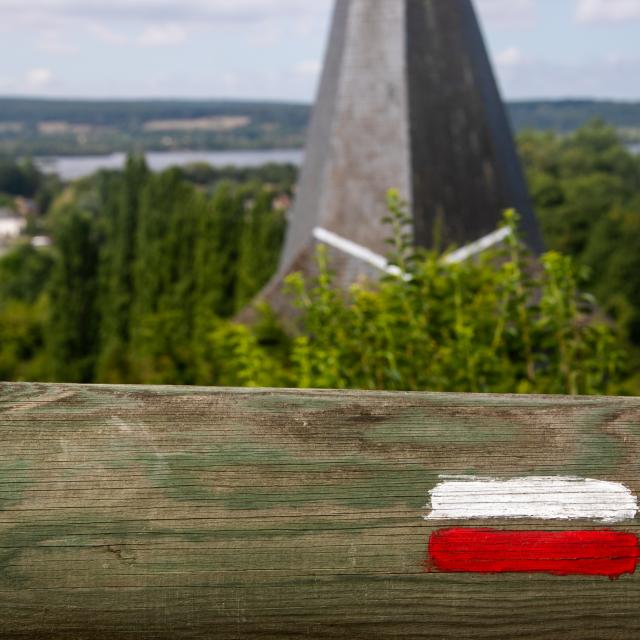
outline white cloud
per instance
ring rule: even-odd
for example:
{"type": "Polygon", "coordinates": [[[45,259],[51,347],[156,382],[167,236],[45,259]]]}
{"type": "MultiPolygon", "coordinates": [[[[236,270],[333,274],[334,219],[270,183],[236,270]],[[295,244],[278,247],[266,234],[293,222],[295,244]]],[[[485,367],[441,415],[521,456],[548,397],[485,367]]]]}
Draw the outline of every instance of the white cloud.
{"type": "Polygon", "coordinates": [[[488,23],[493,27],[506,27],[511,28],[515,26],[522,27],[530,27],[535,25],[537,16],[537,7],[536,0],[476,0],[476,6],[482,19],[488,23]]]}
{"type": "Polygon", "coordinates": [[[54,30],[47,30],[38,36],[38,45],[40,49],[49,53],[59,55],[74,55],[80,51],[76,46],[65,40],[59,32],[54,30]]]}
{"type": "Polygon", "coordinates": [[[526,59],[522,51],[518,47],[512,46],[498,53],[495,57],[495,62],[498,66],[505,67],[515,67],[524,63],[526,59]]]}
{"type": "Polygon", "coordinates": [[[25,78],[25,86],[27,90],[34,91],[43,89],[50,85],[53,79],[53,74],[49,69],[43,68],[35,68],[28,71],[25,78]]]}
{"type": "Polygon", "coordinates": [[[182,26],[175,24],[157,24],[147,26],[137,39],[137,45],[144,47],[160,47],[177,46],[185,42],[187,38],[187,30],[182,26]]]}
{"type": "Polygon", "coordinates": [[[246,88],[244,85],[243,80],[247,80],[240,75],[234,72],[227,72],[222,74],[220,79],[221,83],[221,93],[225,95],[241,95],[246,88]]]}
{"type": "Polygon", "coordinates": [[[305,60],[301,61],[294,66],[294,72],[302,76],[311,77],[315,78],[319,75],[322,69],[322,63],[318,60],[305,60]]]}
{"type": "Polygon", "coordinates": [[[578,21],[582,23],[602,23],[600,22],[620,23],[630,20],[640,19],[640,0],[578,0],[576,16],[578,21]]]}
{"type": "Polygon", "coordinates": [[[87,27],[88,32],[98,40],[103,43],[112,46],[122,46],[128,44],[129,40],[127,37],[109,28],[103,24],[96,22],[90,22],[87,27]]]}
{"type": "Polygon", "coordinates": [[[0,5],[0,16],[4,18],[31,20],[50,18],[109,20],[150,20],[166,22],[174,20],[208,20],[230,22],[257,22],[267,19],[276,19],[325,14],[330,6],[331,0],[314,0],[310,2],[302,2],[298,0],[137,0],[133,2],[129,0],[1,0],[0,5]]]}
{"type": "Polygon", "coordinates": [[[511,57],[512,64],[498,64],[497,69],[504,96],[510,99],[529,99],[534,98],[547,99],[581,98],[622,99],[637,99],[637,87],[628,81],[640,65],[640,56],[632,57],[613,53],[576,62],[562,62],[523,57],[518,61],[515,56],[511,57]]]}
{"type": "MultiPolygon", "coordinates": [[[[308,33],[325,25],[333,0],[313,0],[309,2],[298,0],[135,0],[12,0],[0,0],[0,30],[14,32],[20,28],[39,31],[40,37],[48,31],[75,33],[87,32],[100,42],[113,46],[137,45],[147,47],[168,46],[181,44],[192,29],[237,30],[240,38],[252,47],[271,48],[282,44],[288,33],[308,33]],[[137,30],[141,34],[136,38],[130,35],[137,30]]],[[[58,39],[39,46],[53,53],[71,52],[71,48],[58,39]]]]}
{"type": "MultiPolygon", "coordinates": [[[[28,84],[20,59],[6,62],[4,83],[0,82],[3,92],[37,92],[34,83],[45,93],[63,95],[69,93],[99,95],[179,95],[308,99],[312,95],[318,76],[327,22],[334,0],[0,0],[0,31],[32,44],[32,53],[72,54],[80,43],[89,70],[101,65],[101,73],[81,72],[69,61],[41,62],[36,57],[32,67],[50,67],[56,71],[55,77],[33,73],[28,84]],[[202,46],[216,46],[216,52],[222,52],[211,65],[199,65],[189,61],[190,51],[178,49],[167,68],[141,70],[148,60],[133,48],[179,45],[187,38],[202,46]],[[130,48],[132,67],[111,72],[109,52],[101,51],[100,44],[130,48]],[[301,47],[297,56],[293,47],[307,41],[314,46],[301,47]],[[279,47],[282,53],[256,50],[279,47]]],[[[633,51],[620,42],[620,53],[606,56],[594,42],[594,57],[578,52],[573,57],[568,44],[591,36],[566,20],[564,8],[560,17],[568,30],[566,46],[533,46],[520,30],[536,28],[544,40],[546,4],[567,5],[572,16],[583,24],[607,24],[640,18],[640,0],[473,0],[497,50],[495,61],[507,97],[581,95],[637,97],[636,70],[633,51]]],[[[604,46],[618,47],[617,40],[604,46]]],[[[369,0],[374,3],[400,0],[369,0]]]]}
{"type": "Polygon", "coordinates": [[[285,38],[285,32],[281,21],[264,19],[266,20],[246,25],[243,30],[245,36],[244,39],[250,46],[261,48],[272,48],[281,44],[285,38]]]}

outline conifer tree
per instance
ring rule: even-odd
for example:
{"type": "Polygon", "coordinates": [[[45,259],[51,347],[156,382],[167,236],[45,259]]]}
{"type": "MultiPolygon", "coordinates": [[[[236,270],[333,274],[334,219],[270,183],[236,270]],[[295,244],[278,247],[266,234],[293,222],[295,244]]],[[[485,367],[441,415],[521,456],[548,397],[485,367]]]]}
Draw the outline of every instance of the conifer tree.
{"type": "Polygon", "coordinates": [[[258,184],[254,185],[255,195],[252,205],[245,214],[239,240],[236,293],[236,309],[239,310],[249,303],[268,281],[276,270],[283,241],[286,225],[284,212],[274,209],[272,203],[275,195],[272,190],[258,184]]]}
{"type": "Polygon", "coordinates": [[[98,272],[98,246],[95,222],[88,213],[71,207],[57,214],[54,239],[57,253],[50,284],[50,313],[47,334],[49,348],[52,378],[58,381],[79,382],[92,382],[94,378],[96,359],[98,351],[98,331],[97,294],[98,272]]]}
{"type": "Polygon", "coordinates": [[[103,213],[105,233],[101,252],[100,283],[101,351],[98,366],[98,379],[110,382],[129,382],[130,377],[127,351],[130,337],[131,309],[135,296],[133,270],[136,253],[136,240],[141,194],[149,177],[149,171],[143,157],[129,156],[122,176],[112,175],[103,181],[103,213]]]}

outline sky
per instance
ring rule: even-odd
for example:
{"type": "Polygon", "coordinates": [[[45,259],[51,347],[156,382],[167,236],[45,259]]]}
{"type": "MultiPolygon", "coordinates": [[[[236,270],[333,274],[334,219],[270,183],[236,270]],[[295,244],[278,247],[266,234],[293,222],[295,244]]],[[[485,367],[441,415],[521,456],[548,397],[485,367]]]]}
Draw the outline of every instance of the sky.
{"type": "MultiPolygon", "coordinates": [[[[227,98],[311,101],[315,94],[328,33],[332,0],[0,0],[0,95],[107,98],[227,98]]],[[[591,97],[640,100],[640,0],[475,0],[503,92],[508,99],[591,97]]],[[[397,0],[370,0],[371,4],[397,0]]]]}

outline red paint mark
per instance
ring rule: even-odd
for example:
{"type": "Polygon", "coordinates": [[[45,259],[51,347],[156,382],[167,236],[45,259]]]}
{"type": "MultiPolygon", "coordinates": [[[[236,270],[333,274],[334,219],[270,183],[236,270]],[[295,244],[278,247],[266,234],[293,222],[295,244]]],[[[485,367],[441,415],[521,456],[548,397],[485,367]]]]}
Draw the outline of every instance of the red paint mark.
{"type": "Polygon", "coordinates": [[[640,556],[638,538],[632,534],[609,531],[562,531],[556,532],[534,531],[501,531],[488,529],[454,528],[435,531],[429,541],[429,560],[426,569],[444,572],[503,573],[547,573],[560,576],[577,575],[607,576],[612,579],[635,572],[640,556]]]}

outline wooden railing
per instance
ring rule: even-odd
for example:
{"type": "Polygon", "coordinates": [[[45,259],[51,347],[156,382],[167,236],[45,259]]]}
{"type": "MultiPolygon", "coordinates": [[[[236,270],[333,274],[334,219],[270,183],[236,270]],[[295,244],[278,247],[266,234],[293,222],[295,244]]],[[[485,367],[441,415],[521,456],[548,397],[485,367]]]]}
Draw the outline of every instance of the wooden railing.
{"type": "Polygon", "coordinates": [[[635,497],[640,491],[640,399],[480,396],[423,394],[1,384],[0,395],[0,638],[59,639],[132,638],[319,638],[630,639],[640,637],[640,578],[634,573],[637,556],[635,497]]]}

